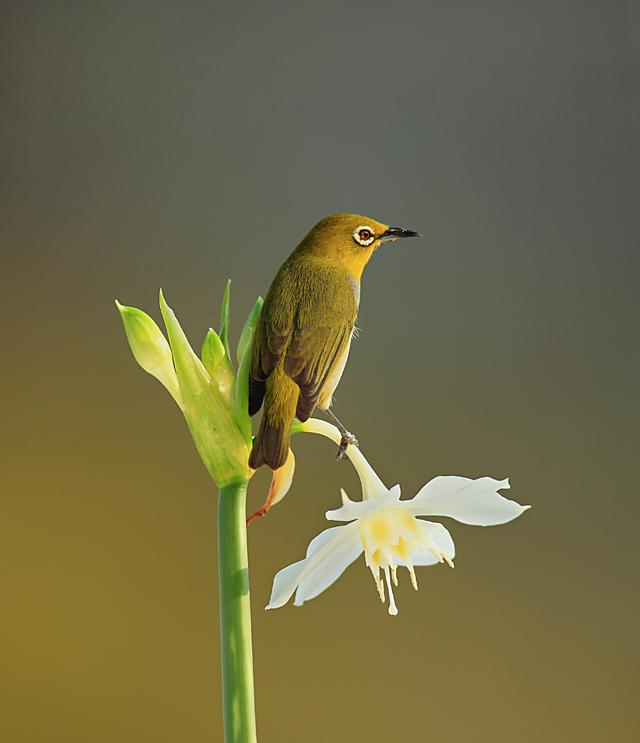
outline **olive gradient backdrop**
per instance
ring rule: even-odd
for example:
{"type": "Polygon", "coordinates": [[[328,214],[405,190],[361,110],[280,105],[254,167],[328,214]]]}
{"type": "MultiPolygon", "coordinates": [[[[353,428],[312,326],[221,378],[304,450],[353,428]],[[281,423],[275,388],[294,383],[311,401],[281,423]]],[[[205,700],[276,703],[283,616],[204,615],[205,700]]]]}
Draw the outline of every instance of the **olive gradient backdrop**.
{"type": "MultiPolygon", "coordinates": [[[[401,572],[397,618],[389,617],[362,562],[356,564],[327,592],[303,607],[264,612],[275,572],[298,558],[339,502],[339,486],[357,498],[359,483],[349,463],[334,462],[334,444],[312,436],[293,439],[299,467],[289,497],[249,529],[259,735],[260,743],[411,740],[487,743],[636,740],[638,665],[638,229],[638,19],[620,2],[257,2],[25,1],[0,3],[0,138],[2,378],[0,545],[0,740],[7,743],[194,743],[221,740],[214,487],[200,462],[178,409],[159,384],[136,367],[113,300],[145,309],[159,321],[156,295],[161,285],[196,349],[217,319],[224,283],[231,277],[234,340],[257,294],[263,295],[281,262],[318,218],[346,210],[421,232],[424,238],[385,245],[365,269],[358,338],[334,406],[388,486],[400,481],[406,498],[436,474],[511,477],[511,497],[534,508],[509,525],[484,530],[448,522],[457,547],[456,568],[419,568],[417,594],[401,572]]],[[[250,488],[250,508],[262,504],[270,477],[260,470],[250,488]]]]}

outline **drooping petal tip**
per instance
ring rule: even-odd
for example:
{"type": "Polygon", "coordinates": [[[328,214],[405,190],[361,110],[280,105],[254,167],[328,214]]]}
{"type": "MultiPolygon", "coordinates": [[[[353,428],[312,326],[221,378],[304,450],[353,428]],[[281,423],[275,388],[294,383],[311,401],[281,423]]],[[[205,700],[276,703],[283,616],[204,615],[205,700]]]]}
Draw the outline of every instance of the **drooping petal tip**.
{"type": "Polygon", "coordinates": [[[273,472],[271,486],[264,505],[248,517],[246,524],[247,526],[254,520],[259,517],[266,515],[270,508],[284,498],[291,486],[295,470],[295,457],[290,447],[289,452],[284,465],[273,472]]]}
{"type": "Polygon", "coordinates": [[[275,576],[270,599],[267,609],[278,608],[285,605],[295,592],[295,605],[300,605],[305,601],[313,598],[330,586],[363,551],[358,535],[357,524],[349,524],[345,526],[329,527],[312,540],[308,547],[305,559],[284,568],[275,576]]]}
{"type": "Polygon", "coordinates": [[[522,514],[527,509],[516,502],[499,495],[498,490],[511,488],[508,479],[501,481],[488,477],[484,477],[473,480],[468,478],[453,476],[439,476],[428,482],[408,504],[414,514],[424,516],[442,516],[454,518],[460,522],[472,525],[486,526],[502,524],[512,520],[522,514]]]}

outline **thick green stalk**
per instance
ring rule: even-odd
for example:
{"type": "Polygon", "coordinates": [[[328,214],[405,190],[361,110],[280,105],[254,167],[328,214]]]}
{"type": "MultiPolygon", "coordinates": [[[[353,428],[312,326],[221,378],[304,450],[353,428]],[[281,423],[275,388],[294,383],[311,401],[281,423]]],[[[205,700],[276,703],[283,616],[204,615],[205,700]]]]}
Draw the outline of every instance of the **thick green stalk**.
{"type": "Polygon", "coordinates": [[[225,743],[256,743],[256,736],[249,583],[246,532],[246,498],[247,482],[243,481],[220,488],[218,504],[218,547],[221,633],[223,700],[225,743]]]}

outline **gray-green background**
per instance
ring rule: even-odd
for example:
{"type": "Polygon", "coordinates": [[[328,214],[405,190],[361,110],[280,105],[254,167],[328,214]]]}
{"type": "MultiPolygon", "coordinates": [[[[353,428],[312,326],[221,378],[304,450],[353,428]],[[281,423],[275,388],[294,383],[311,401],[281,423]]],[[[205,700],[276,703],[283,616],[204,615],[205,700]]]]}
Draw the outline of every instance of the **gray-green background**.
{"type": "MultiPolygon", "coordinates": [[[[261,743],[404,740],[491,743],[635,741],[638,671],[638,224],[638,20],[620,2],[261,2],[23,1],[0,3],[0,145],[2,396],[0,531],[0,738],[7,743],[201,743],[221,739],[214,486],[200,462],[178,409],[161,386],[135,366],[113,300],[143,308],[159,320],[156,295],[161,285],[196,348],[217,319],[224,283],[231,277],[234,339],[258,293],[264,295],[279,264],[318,218],[347,210],[421,232],[424,238],[385,245],[364,272],[359,337],[336,397],[335,413],[359,436],[362,449],[389,487],[399,481],[407,498],[436,474],[511,477],[513,499],[534,507],[510,525],[487,529],[448,523],[458,548],[455,572],[440,566],[418,570],[419,593],[401,573],[397,617],[390,618],[362,561],[310,604],[264,613],[273,575],[302,556],[309,540],[327,525],[323,513],[339,504],[339,487],[359,497],[358,481],[349,463],[333,461],[335,446],[317,437],[295,437],[298,471],[289,497],[249,530],[259,736],[261,743]]],[[[251,483],[249,508],[262,504],[270,478],[261,470],[251,483]]]]}

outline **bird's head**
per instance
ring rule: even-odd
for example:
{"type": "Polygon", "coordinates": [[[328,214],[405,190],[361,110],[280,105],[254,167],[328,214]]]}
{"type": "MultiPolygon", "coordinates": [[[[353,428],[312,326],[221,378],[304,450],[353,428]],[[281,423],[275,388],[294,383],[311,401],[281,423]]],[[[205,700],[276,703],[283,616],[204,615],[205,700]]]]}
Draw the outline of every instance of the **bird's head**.
{"type": "Polygon", "coordinates": [[[363,216],[345,213],[341,213],[326,217],[317,223],[298,246],[299,250],[341,263],[359,281],[363,269],[374,251],[383,243],[395,240],[399,238],[421,236],[417,232],[389,226],[363,216]]]}

